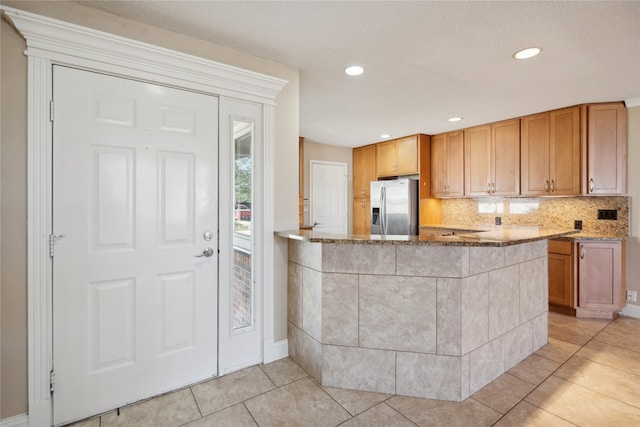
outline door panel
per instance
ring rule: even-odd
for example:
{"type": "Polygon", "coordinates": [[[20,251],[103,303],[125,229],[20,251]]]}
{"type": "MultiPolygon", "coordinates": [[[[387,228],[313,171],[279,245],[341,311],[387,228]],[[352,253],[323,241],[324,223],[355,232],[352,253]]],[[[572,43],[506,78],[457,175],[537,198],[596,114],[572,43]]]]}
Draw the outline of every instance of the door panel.
{"type": "Polygon", "coordinates": [[[341,234],[347,233],[347,209],[346,204],[347,184],[346,180],[347,172],[347,168],[346,164],[317,162],[311,161],[311,198],[310,202],[312,223],[316,224],[314,229],[318,231],[341,234]]]}
{"type": "Polygon", "coordinates": [[[56,382],[54,397],[54,422],[58,424],[83,418],[217,375],[217,285],[218,267],[217,256],[200,256],[209,247],[217,250],[218,241],[204,241],[203,232],[210,231],[217,235],[218,99],[214,97],[57,66],[54,70],[53,232],[64,237],[57,238],[53,260],[53,351],[56,382]]]}

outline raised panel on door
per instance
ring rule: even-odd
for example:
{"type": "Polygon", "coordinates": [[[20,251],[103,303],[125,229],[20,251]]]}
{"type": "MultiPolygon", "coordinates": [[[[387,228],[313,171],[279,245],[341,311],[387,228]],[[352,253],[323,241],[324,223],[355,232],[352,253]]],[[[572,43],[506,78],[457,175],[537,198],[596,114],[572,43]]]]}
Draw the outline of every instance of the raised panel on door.
{"type": "Polygon", "coordinates": [[[581,159],[580,154],[580,111],[579,107],[574,107],[550,112],[550,190],[549,195],[580,195],[580,163],[581,159]]]}
{"type": "Polygon", "coordinates": [[[353,234],[361,234],[366,235],[370,234],[370,199],[359,198],[353,200],[353,213],[354,217],[353,226],[353,234]]]}
{"type": "Polygon", "coordinates": [[[447,197],[462,197],[464,194],[464,135],[462,131],[449,133],[447,137],[447,197]]]}
{"type": "Polygon", "coordinates": [[[445,134],[433,136],[431,139],[431,192],[433,197],[441,197],[445,195],[445,189],[447,169],[447,162],[446,139],[445,134]]]}
{"type": "Polygon", "coordinates": [[[543,113],[525,117],[521,119],[521,195],[547,195],[549,187],[549,168],[550,164],[549,155],[549,113],[543,113]]]}
{"type": "Polygon", "coordinates": [[[369,145],[369,146],[354,148],[353,153],[353,197],[368,197],[370,190],[370,182],[376,180],[376,149],[375,145],[369,145]]]}
{"type": "Polygon", "coordinates": [[[431,141],[430,136],[421,134],[419,136],[420,151],[419,149],[420,165],[419,164],[420,171],[419,176],[420,180],[419,193],[419,199],[431,198],[431,141]]]}
{"type": "Polygon", "coordinates": [[[465,194],[469,196],[485,196],[489,194],[491,189],[490,184],[492,180],[491,171],[491,125],[485,125],[467,129],[464,132],[465,179],[465,194]]]}
{"type": "Polygon", "coordinates": [[[491,129],[492,134],[491,138],[492,142],[492,163],[491,167],[493,188],[491,194],[501,196],[514,196],[520,194],[520,119],[511,120],[492,124],[491,129]]]}
{"type": "Polygon", "coordinates": [[[578,286],[579,292],[579,307],[601,309],[618,309],[620,301],[619,292],[621,268],[620,258],[621,254],[620,243],[590,242],[581,242],[579,246],[578,286]]]}
{"type": "Polygon", "coordinates": [[[569,255],[549,253],[548,258],[549,297],[549,303],[573,308],[572,297],[572,268],[572,257],[569,255]]]}
{"type": "Polygon", "coordinates": [[[376,144],[376,172],[379,177],[388,176],[393,176],[397,175],[397,145],[395,140],[376,144]]]}
{"type": "Polygon", "coordinates": [[[626,193],[626,167],[627,133],[627,110],[621,103],[611,104],[588,105],[587,110],[588,131],[587,140],[588,159],[587,170],[587,190],[589,194],[616,195],[622,195],[626,193]]]}
{"type": "Polygon", "coordinates": [[[402,175],[415,174],[419,173],[418,156],[418,139],[417,135],[414,135],[396,140],[397,146],[397,168],[396,170],[398,175],[402,175]]]}

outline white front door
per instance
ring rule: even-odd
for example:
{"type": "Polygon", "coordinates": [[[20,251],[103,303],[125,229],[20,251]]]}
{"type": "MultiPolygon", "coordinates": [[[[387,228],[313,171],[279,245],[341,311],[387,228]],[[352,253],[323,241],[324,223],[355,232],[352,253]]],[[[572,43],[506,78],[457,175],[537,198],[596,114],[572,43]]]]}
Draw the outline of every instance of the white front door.
{"type": "Polygon", "coordinates": [[[217,339],[218,115],[218,98],[121,78],[56,66],[53,75],[54,92],[52,225],[53,237],[53,360],[55,376],[54,423],[58,424],[79,419],[217,375],[217,339]]]}
{"type": "Polygon", "coordinates": [[[314,230],[323,232],[341,234],[346,234],[347,230],[347,165],[343,163],[325,162],[311,160],[310,164],[311,168],[310,173],[310,199],[311,223],[314,224],[314,230]]]}

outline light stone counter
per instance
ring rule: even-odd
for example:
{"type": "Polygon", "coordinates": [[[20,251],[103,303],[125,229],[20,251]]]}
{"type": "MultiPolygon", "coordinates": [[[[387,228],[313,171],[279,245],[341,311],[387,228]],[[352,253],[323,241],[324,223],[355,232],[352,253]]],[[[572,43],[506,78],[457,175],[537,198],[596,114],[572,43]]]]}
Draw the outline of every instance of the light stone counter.
{"type": "Polygon", "coordinates": [[[547,238],[565,235],[568,231],[538,232],[537,239],[528,232],[523,236],[512,229],[503,240],[461,241],[452,245],[453,238],[386,238],[378,241],[368,236],[336,236],[302,232],[277,233],[289,239],[288,260],[288,335],[290,356],[323,385],[327,386],[454,401],[462,401],[547,343],[548,278],[547,273],[547,238]]]}
{"type": "Polygon", "coordinates": [[[479,227],[447,225],[420,226],[420,236],[390,235],[358,235],[348,234],[342,235],[330,234],[307,229],[278,231],[275,234],[286,238],[317,243],[348,243],[384,245],[395,244],[410,245],[451,246],[506,246],[541,240],[545,240],[564,237],[579,232],[579,230],[556,229],[531,226],[483,226],[479,227]]]}

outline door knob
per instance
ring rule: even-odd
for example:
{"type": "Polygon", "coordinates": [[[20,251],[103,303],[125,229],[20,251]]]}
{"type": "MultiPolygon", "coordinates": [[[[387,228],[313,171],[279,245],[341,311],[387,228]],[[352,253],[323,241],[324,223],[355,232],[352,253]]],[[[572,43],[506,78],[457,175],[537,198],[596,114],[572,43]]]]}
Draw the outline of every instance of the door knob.
{"type": "Polygon", "coordinates": [[[212,248],[206,248],[201,254],[195,255],[193,256],[198,257],[210,257],[213,255],[214,251],[212,248]]]}

